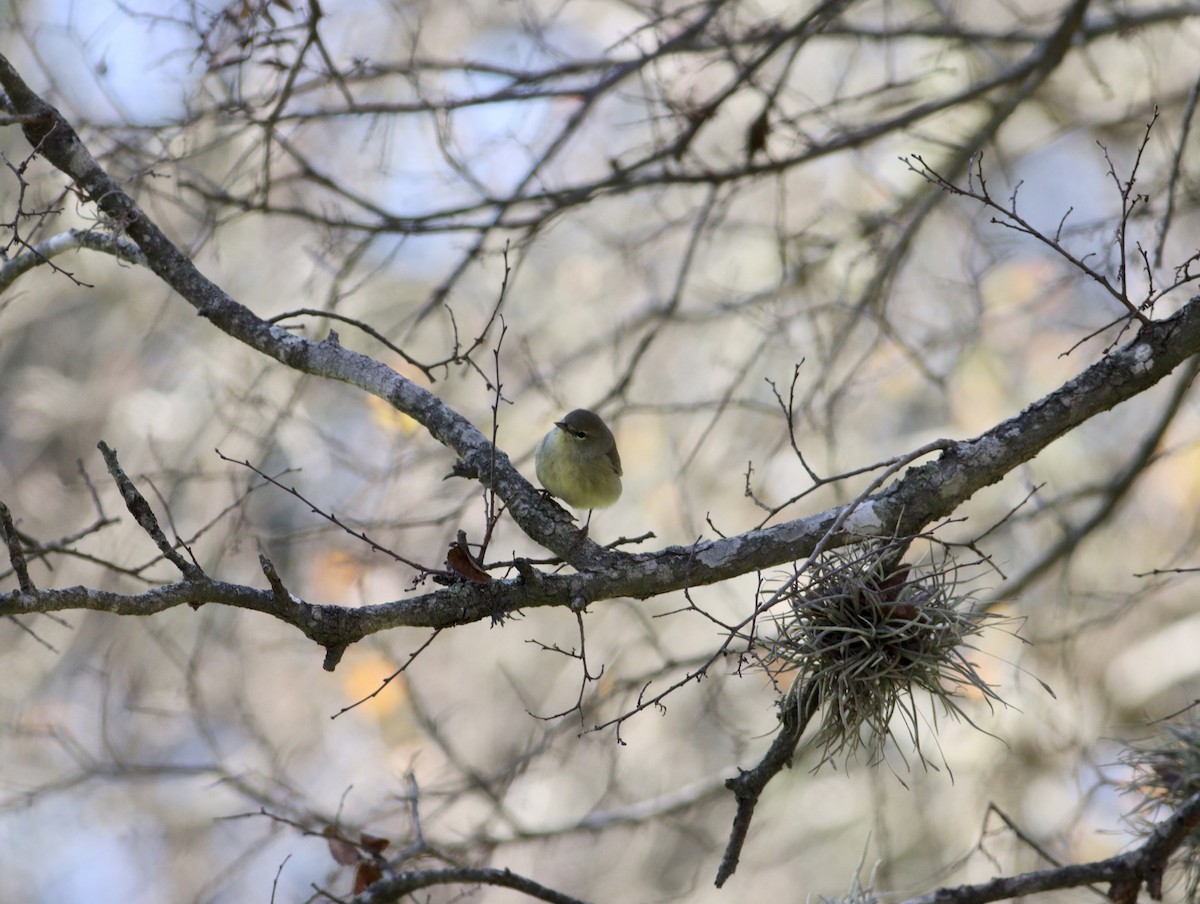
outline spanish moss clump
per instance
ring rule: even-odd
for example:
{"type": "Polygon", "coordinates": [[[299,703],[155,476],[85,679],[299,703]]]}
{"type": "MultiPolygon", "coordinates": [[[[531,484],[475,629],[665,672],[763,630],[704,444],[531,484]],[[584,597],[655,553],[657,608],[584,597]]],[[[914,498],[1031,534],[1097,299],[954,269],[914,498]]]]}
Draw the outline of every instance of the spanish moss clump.
{"type": "MultiPolygon", "coordinates": [[[[1200,723],[1194,709],[1188,722],[1165,725],[1158,744],[1134,747],[1122,759],[1135,773],[1127,788],[1141,799],[1133,814],[1145,830],[1150,830],[1155,816],[1161,816],[1162,807],[1171,813],[1200,792],[1200,723]]],[[[1200,901],[1200,827],[1192,830],[1177,851],[1177,864],[1181,867],[1187,892],[1186,900],[1193,902],[1200,901]]]]}
{"type": "Polygon", "coordinates": [[[982,631],[985,623],[996,616],[971,611],[972,598],[962,588],[954,565],[887,566],[889,547],[868,549],[830,551],[811,563],[799,578],[773,593],[772,612],[787,611],[775,616],[777,635],[767,649],[769,668],[778,676],[795,673],[782,707],[813,706],[821,712],[820,728],[810,743],[822,750],[821,762],[865,750],[872,764],[880,759],[898,713],[921,760],[921,722],[913,695],[920,690],[933,697],[932,726],[935,730],[938,711],[967,719],[954,698],[965,685],[976,689],[988,702],[1001,700],[964,655],[968,640],[982,631]]]}

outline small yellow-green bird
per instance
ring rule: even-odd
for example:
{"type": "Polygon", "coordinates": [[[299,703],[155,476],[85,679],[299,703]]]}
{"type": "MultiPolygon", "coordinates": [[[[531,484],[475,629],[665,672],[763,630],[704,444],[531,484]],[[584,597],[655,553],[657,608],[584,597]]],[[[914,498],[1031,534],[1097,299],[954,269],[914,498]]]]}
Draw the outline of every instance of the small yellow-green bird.
{"type": "Polygon", "coordinates": [[[538,444],[535,454],[536,475],[546,491],[576,509],[590,510],[610,506],[618,500],[622,491],[622,467],[614,436],[600,416],[588,409],[576,409],[564,416],[538,444]]]}

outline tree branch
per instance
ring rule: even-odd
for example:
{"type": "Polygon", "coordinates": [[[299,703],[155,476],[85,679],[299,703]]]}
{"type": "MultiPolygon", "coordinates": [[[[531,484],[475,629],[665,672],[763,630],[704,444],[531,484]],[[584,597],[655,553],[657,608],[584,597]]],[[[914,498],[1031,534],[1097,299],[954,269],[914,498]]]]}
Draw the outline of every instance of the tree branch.
{"type": "Polygon", "coordinates": [[[568,523],[554,503],[544,498],[472,424],[433,395],[379,362],[341,347],[334,335],[318,343],[298,337],[259,318],[208,280],[99,166],[64,118],[27,87],[10,63],[0,55],[0,77],[30,141],[49,161],[77,181],[109,217],[122,225],[141,247],[151,268],[209,320],[232,337],[296,370],[349,383],[377,396],[413,417],[459,457],[459,465],[497,493],[524,532],[575,566],[577,574],[544,574],[526,567],[518,577],[486,584],[465,583],[415,597],[351,609],[314,605],[273,592],[208,580],[187,580],[133,596],[78,588],[13,592],[0,596],[0,615],[82,608],[126,614],[148,614],[185,603],[218,602],[272,614],[295,626],[328,649],[340,649],[374,632],[401,626],[444,628],[540,606],[583,604],[621,596],[641,599],[716,582],[806,557],[824,540],[827,549],[870,537],[910,535],[950,513],[979,490],[994,483],[1078,425],[1153,386],[1200,349],[1200,299],[1194,299],[1172,317],[1145,325],[1136,337],[1024,411],[975,438],[951,443],[937,460],[911,470],[889,487],[864,499],[848,514],[844,505],[786,523],[726,538],[636,554],[601,548],[568,523]]]}
{"type": "MultiPolygon", "coordinates": [[[[273,592],[207,580],[166,585],[141,594],[127,595],[78,587],[62,590],[14,591],[0,596],[0,615],[83,609],[145,615],[183,604],[217,602],[272,614],[295,626],[318,643],[343,647],[373,633],[401,626],[444,628],[543,606],[587,603],[618,597],[644,599],[687,588],[706,585],[806,557],[844,514],[842,505],[794,521],[730,537],[634,554],[597,547],[587,555],[588,570],[570,574],[544,574],[531,568],[515,578],[484,584],[464,583],[411,598],[347,609],[337,606],[317,606],[297,600],[283,607],[273,592]]],[[[897,483],[863,500],[826,544],[828,548],[872,537],[915,534],[924,526],[950,514],[979,490],[994,483],[1082,423],[1153,386],[1200,349],[1200,298],[1194,299],[1172,317],[1149,324],[1132,340],[1025,410],[973,439],[953,442],[937,460],[909,470],[897,483]]],[[[513,469],[506,455],[496,452],[497,468],[513,469]]]]}
{"type": "Polygon", "coordinates": [[[1154,900],[1161,900],[1163,874],[1170,856],[1200,824],[1200,792],[1192,796],[1170,817],[1158,825],[1148,839],[1138,848],[1105,860],[1082,864],[1074,864],[1025,873],[1010,877],[998,877],[984,883],[941,889],[922,896],[906,900],[901,904],[982,904],[1057,889],[1081,887],[1095,882],[1110,882],[1109,898],[1119,904],[1135,904],[1142,883],[1154,900]]]}
{"type": "Polygon", "coordinates": [[[383,399],[421,424],[434,438],[456,452],[465,471],[476,476],[505,500],[513,517],[526,533],[581,570],[597,562],[601,549],[562,518],[555,505],[531,485],[477,428],[431,393],[377,361],[341,347],[333,335],[319,342],[304,339],[255,315],[204,276],[185,253],[174,244],[109,174],[102,169],[62,114],[32,91],[7,59],[0,54],[0,83],[6,91],[28,141],[52,164],[74,180],[90,199],[137,243],[146,256],[147,266],[206,318],[231,337],[297,371],[349,383],[383,399]]]}

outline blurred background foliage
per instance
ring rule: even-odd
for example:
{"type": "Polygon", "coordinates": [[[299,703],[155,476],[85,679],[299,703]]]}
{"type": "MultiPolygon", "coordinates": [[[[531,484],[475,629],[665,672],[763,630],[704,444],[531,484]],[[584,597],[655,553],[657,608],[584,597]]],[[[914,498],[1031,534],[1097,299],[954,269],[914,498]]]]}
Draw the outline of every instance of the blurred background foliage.
{"type": "MultiPolygon", "coordinates": [[[[1052,250],[999,224],[979,204],[938,191],[900,158],[916,156],[964,186],[977,153],[991,193],[1107,275],[1123,263],[1113,239],[1133,166],[1146,201],[1128,220],[1131,295],[1172,284],[1172,268],[1195,254],[1200,190],[1195,123],[1200,3],[1096,1],[1057,51],[1048,39],[1079,4],[921,0],[821,3],[460,2],[256,2],[0,1],[0,47],[34,88],[63,111],[99,160],[220,286],[264,318],[314,308],[369,324],[420,363],[441,362],[483,336],[473,362],[419,370],[352,325],[306,314],[282,322],[382,358],[466,415],[531,475],[534,443],[567,408],[597,407],[614,427],[626,469],[625,497],[590,527],[599,542],[654,532],[656,546],[749,530],[813,483],[793,451],[778,398],[794,393],[795,434],[806,461],[822,477],[876,463],[938,437],[967,438],[1014,414],[1095,361],[1116,338],[1120,306],[1052,250]]],[[[1019,635],[984,633],[970,657],[1007,705],[968,693],[959,703],[983,730],[939,720],[931,766],[894,747],[879,767],[805,752],[766,792],[737,875],[722,892],[711,886],[734,806],[722,780],[760,755],[776,725],[776,691],[764,672],[727,662],[616,729],[586,730],[630,710],[644,685],[660,691],[721,642],[711,619],[745,615],[758,595],[757,575],[672,598],[597,602],[583,619],[591,681],[576,712],[581,664],[549,648],[579,649],[579,625],[562,609],[442,633],[403,676],[348,713],[428,639],[424,631],[394,631],[354,646],[334,674],[320,670],[321,651],[272,619],[212,605],[141,620],[92,613],[5,623],[0,711],[2,899],[30,901],[268,901],[306,900],[315,884],[346,896],[352,881],[317,834],[328,824],[412,844],[414,778],[424,841],[444,854],[508,868],[592,901],[796,900],[845,892],[862,862],[879,889],[907,894],[1047,864],[986,808],[991,802],[1050,853],[1066,861],[1110,856],[1131,841],[1121,748],[1200,695],[1200,623],[1193,575],[1145,572],[1198,565],[1200,406],[1172,380],[1080,428],[960,510],[938,537],[977,543],[990,560],[963,576],[979,604],[1020,621],[1019,635]]],[[[479,539],[486,514],[478,485],[444,480],[453,457],[404,416],[352,389],[291,372],[226,338],[139,267],[81,250],[25,275],[0,296],[0,492],[26,537],[66,548],[33,569],[41,585],[138,589],[174,577],[124,511],[95,448],[104,439],[211,575],[261,585],[260,549],[305,600],[355,605],[405,596],[415,577],[230,460],[247,461],[402,555],[438,567],[457,528],[479,539]],[[118,521],[75,539],[102,514],[118,521]]],[[[25,208],[54,211],[17,225],[31,243],[71,227],[106,229],[57,173],[37,159],[26,170],[25,208]]],[[[855,498],[866,475],[828,483],[770,518],[773,523],[855,498]]],[[[504,519],[488,556],[544,555],[504,519]]],[[[17,128],[0,129],[0,153],[16,168],[30,153],[17,128]]],[[[12,217],[21,183],[4,167],[0,205],[12,217]]],[[[1163,317],[1190,294],[1186,286],[1156,302],[1163,317]]],[[[479,889],[475,901],[525,900],[514,892],[479,889]]]]}

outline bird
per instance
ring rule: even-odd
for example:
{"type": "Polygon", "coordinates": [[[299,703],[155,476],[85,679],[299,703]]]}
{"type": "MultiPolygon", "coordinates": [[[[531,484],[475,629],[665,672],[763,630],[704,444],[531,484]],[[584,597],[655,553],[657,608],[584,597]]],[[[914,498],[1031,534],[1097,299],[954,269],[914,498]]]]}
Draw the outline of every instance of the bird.
{"type": "Polygon", "coordinates": [[[545,490],[575,509],[588,509],[588,524],[593,510],[613,505],[622,493],[622,467],[614,436],[601,417],[592,411],[580,408],[571,411],[558,421],[539,443],[535,453],[536,476],[545,490]]]}

